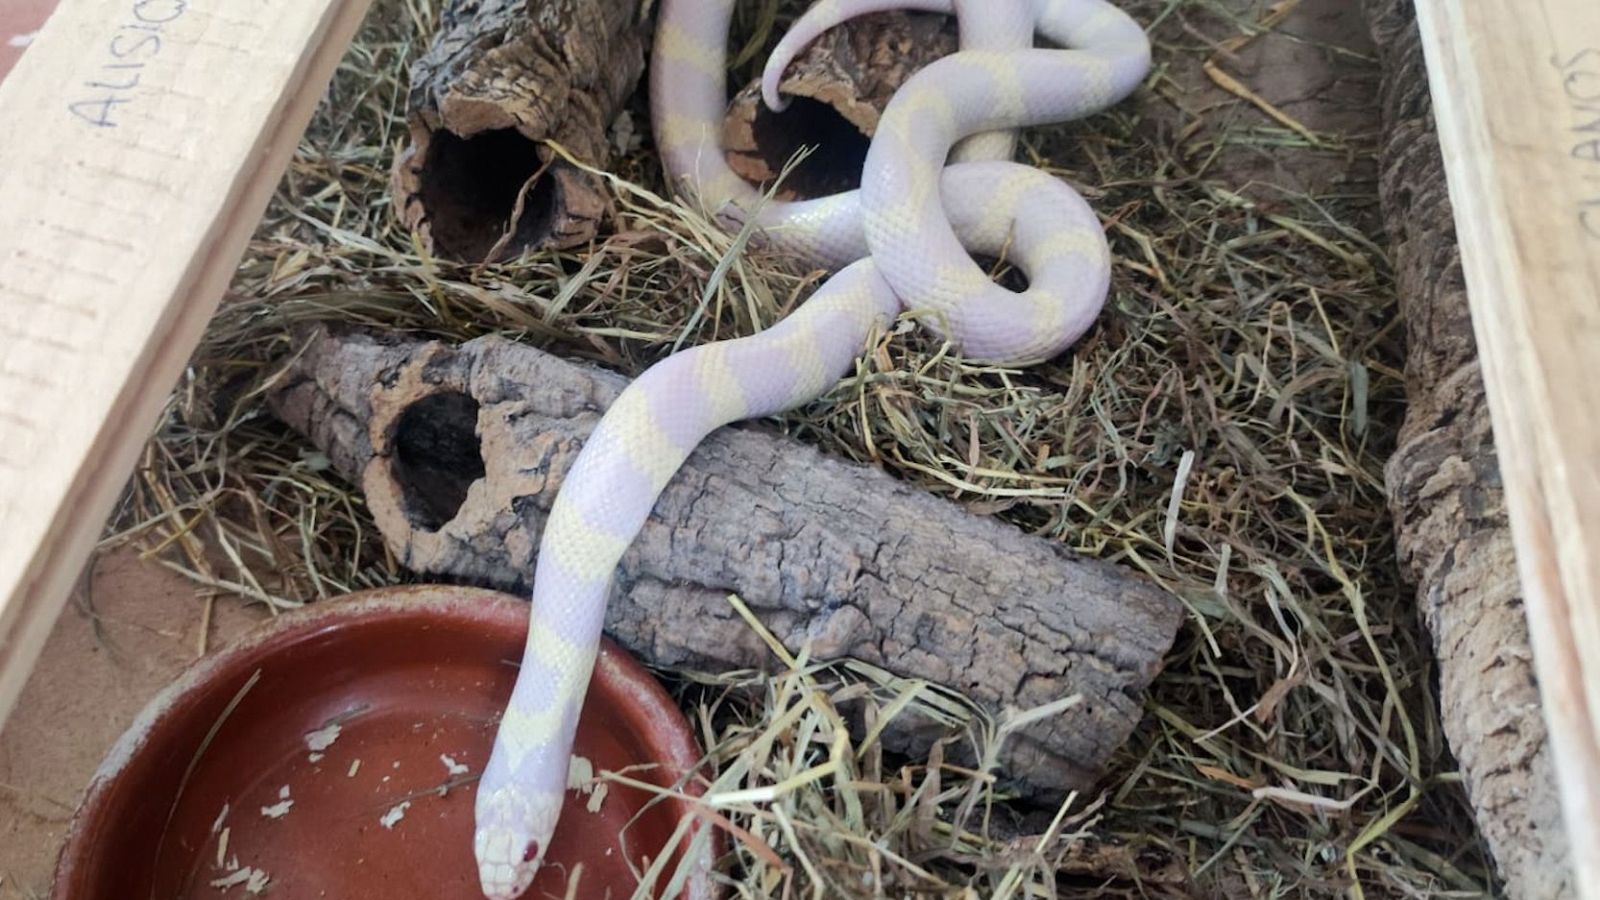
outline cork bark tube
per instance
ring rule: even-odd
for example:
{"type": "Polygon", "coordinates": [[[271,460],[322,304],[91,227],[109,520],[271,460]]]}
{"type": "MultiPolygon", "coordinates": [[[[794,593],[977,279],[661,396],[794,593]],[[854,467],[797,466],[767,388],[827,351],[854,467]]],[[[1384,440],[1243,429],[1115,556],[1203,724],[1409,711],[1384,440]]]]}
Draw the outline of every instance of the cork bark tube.
{"type": "Polygon", "coordinates": [[[400,222],[415,232],[426,250],[444,258],[471,263],[509,259],[529,249],[575,247],[593,238],[606,207],[605,193],[592,178],[564,161],[545,142],[552,140],[585,164],[604,169],[612,157],[611,127],[642,74],[649,22],[629,0],[447,0],[434,41],[412,66],[407,104],[409,142],[395,158],[391,185],[400,222]]]}
{"type": "Polygon", "coordinates": [[[1407,415],[1385,475],[1402,568],[1417,588],[1418,603],[1437,655],[1443,730],[1457,758],[1480,827],[1513,900],[1557,900],[1574,896],[1554,773],[1531,654],[1511,536],[1441,154],[1432,119],[1426,68],[1410,0],[1365,0],[1383,66],[1384,134],[1380,191],[1395,264],[1398,296],[1407,331],[1407,415]]]}
{"type": "Polygon", "coordinates": [[[858,187],[870,136],[874,133],[881,113],[900,86],[920,68],[958,49],[954,19],[949,16],[898,11],[866,15],[824,32],[787,67],[778,88],[790,104],[781,114],[768,109],[761,98],[759,81],[751,82],[733,96],[724,122],[723,141],[730,167],[751,183],[768,188],[800,150],[810,147],[814,152],[797,162],[775,194],[780,199],[813,198],[858,187]]]}
{"type": "MultiPolygon", "coordinates": [[[[736,593],[789,649],[809,645],[814,660],[854,659],[954,690],[994,716],[1081,694],[1078,705],[1019,730],[1004,748],[999,776],[1043,800],[1086,789],[1141,718],[1142,695],[1174,639],[1182,611],[1175,599],[1140,576],[1108,563],[1076,557],[1060,545],[905,485],[879,469],[835,459],[755,422],[718,430],[700,446],[667,488],[616,573],[606,631],[623,646],[654,665],[714,671],[772,667],[774,656],[726,599],[736,593]]],[[[502,339],[482,338],[457,347],[344,331],[311,334],[270,402],[278,415],[328,453],[338,471],[362,487],[378,527],[402,564],[413,571],[525,593],[548,510],[581,444],[627,380],[502,339]]],[[[931,722],[907,720],[884,737],[889,748],[922,754],[943,732],[931,722]]]]}

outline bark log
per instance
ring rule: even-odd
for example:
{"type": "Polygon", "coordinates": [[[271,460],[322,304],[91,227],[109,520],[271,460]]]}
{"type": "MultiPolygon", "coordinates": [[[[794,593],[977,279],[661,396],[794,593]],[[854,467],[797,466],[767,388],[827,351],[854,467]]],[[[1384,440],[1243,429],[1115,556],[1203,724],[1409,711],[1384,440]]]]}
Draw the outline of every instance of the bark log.
{"type": "Polygon", "coordinates": [[[780,199],[810,198],[857,188],[869,140],[890,97],[917,70],[957,49],[957,34],[954,17],[920,13],[892,12],[862,16],[825,32],[788,67],[779,89],[790,98],[790,106],[781,113],[768,109],[760,95],[758,79],[735,94],[724,121],[723,136],[728,164],[749,182],[766,187],[775,180],[786,164],[805,145],[816,150],[790,172],[776,196],[780,199]]]}
{"type": "Polygon", "coordinates": [[[1442,160],[1432,120],[1426,68],[1410,0],[1365,0],[1383,68],[1384,140],[1381,181],[1382,206],[1395,260],[1399,301],[1408,332],[1407,415],[1385,475],[1402,566],[1417,588],[1418,602],[1438,659],[1443,728],[1461,767],[1470,800],[1510,897],[1549,900],[1572,896],[1566,845],[1522,603],[1521,593],[1442,160]]]}
{"type": "MultiPolygon", "coordinates": [[[[619,566],[607,617],[607,632],[652,665],[715,671],[771,667],[772,654],[726,602],[736,592],[790,649],[809,644],[815,660],[851,658],[955,690],[995,716],[1080,694],[1082,703],[1017,731],[1001,753],[1002,777],[1051,803],[1069,790],[1086,790],[1141,718],[1141,697],[1171,645],[1182,614],[1176,600],[1144,578],[1107,563],[1076,557],[1062,547],[900,483],[879,469],[840,461],[758,424],[721,429],[700,445],[660,498],[648,523],[619,566]]],[[[547,511],[582,442],[627,380],[501,339],[484,338],[456,347],[343,331],[314,333],[271,402],[276,414],[324,450],[341,473],[362,487],[378,526],[401,563],[414,571],[524,592],[547,511]]],[[[884,736],[889,748],[922,755],[944,730],[932,721],[907,721],[884,736]]],[[[965,748],[946,751],[971,762],[965,748]]]]}
{"type": "Polygon", "coordinates": [[[634,0],[448,0],[441,11],[441,25],[430,47],[412,66],[407,106],[410,141],[394,161],[392,188],[399,217],[433,254],[465,262],[508,259],[528,249],[572,247],[592,239],[605,209],[605,196],[594,179],[563,161],[542,141],[553,140],[583,162],[603,169],[611,159],[610,129],[643,71],[649,23],[634,0]]]}

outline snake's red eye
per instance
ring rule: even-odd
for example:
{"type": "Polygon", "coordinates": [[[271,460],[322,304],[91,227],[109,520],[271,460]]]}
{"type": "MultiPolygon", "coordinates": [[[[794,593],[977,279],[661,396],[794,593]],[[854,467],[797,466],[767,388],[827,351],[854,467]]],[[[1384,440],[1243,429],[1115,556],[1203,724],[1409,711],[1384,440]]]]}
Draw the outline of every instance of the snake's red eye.
{"type": "Polygon", "coordinates": [[[523,863],[532,863],[537,857],[540,849],[538,840],[533,840],[528,843],[522,856],[523,863]]]}

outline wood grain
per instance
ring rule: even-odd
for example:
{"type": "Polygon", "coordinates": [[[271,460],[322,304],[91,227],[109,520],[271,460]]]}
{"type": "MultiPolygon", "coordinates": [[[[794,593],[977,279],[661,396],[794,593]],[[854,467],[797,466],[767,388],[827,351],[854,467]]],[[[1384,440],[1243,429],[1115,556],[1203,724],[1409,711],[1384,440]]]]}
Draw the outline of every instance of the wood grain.
{"type": "Polygon", "coordinates": [[[1415,3],[1496,441],[1545,715],[1554,752],[1576,883],[1585,897],[1600,897],[1600,546],[1600,393],[1592,369],[1600,355],[1600,5],[1590,0],[1539,0],[1518,4],[1457,3],[1452,0],[1419,0],[1415,3]]]}
{"type": "Polygon", "coordinates": [[[0,118],[8,135],[0,145],[0,604],[0,722],[9,711],[159,412],[232,274],[299,139],[368,5],[368,0],[275,0],[203,6],[182,0],[65,0],[0,87],[0,118]]]}

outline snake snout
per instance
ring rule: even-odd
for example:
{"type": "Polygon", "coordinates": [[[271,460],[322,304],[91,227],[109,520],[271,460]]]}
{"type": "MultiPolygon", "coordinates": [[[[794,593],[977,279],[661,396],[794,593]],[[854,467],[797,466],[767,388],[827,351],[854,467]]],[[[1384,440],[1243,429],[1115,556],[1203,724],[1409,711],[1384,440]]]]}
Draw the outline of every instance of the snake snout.
{"type": "Polygon", "coordinates": [[[515,785],[492,786],[497,778],[491,768],[491,790],[480,792],[477,803],[478,827],[474,836],[474,848],[483,896],[489,900],[515,900],[527,891],[543,864],[560,808],[561,797],[559,793],[527,795],[515,785]]]}
{"type": "Polygon", "coordinates": [[[480,886],[486,900],[515,900],[527,891],[543,862],[543,846],[538,839],[528,838],[518,843],[516,836],[507,832],[501,832],[495,835],[481,836],[478,841],[478,855],[480,886]]]}

